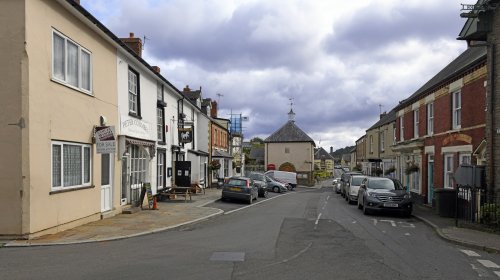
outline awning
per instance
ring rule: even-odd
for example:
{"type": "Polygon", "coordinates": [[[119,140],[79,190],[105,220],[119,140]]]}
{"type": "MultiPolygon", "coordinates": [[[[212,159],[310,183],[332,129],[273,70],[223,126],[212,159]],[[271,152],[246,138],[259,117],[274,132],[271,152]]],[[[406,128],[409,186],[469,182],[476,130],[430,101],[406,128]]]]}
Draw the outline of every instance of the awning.
{"type": "Polygon", "coordinates": [[[155,157],[156,149],[155,150],[156,144],[156,142],[142,139],[133,138],[126,136],[125,139],[126,144],[128,145],[132,144],[133,145],[137,145],[142,146],[146,148],[148,148],[149,152],[151,158],[155,157]]]}
{"type": "Polygon", "coordinates": [[[233,156],[226,152],[222,151],[217,151],[217,150],[213,152],[212,157],[215,158],[233,158],[233,156]]]}
{"type": "Polygon", "coordinates": [[[188,150],[188,153],[190,153],[200,156],[207,156],[208,158],[209,154],[209,153],[203,151],[197,150],[199,151],[192,150],[188,150]]]}

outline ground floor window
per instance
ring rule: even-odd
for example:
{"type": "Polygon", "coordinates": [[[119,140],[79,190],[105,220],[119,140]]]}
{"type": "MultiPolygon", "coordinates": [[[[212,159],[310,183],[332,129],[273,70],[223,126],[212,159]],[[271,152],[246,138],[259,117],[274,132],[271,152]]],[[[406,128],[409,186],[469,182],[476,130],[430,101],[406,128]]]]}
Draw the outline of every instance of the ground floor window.
{"type": "Polygon", "coordinates": [[[91,172],[92,160],[91,145],[54,141],[52,143],[52,189],[71,188],[91,185],[91,172]]]}
{"type": "Polygon", "coordinates": [[[165,177],[166,171],[166,154],[165,150],[158,150],[157,153],[157,188],[162,190],[165,186],[165,181],[166,175],[165,177]]]}
{"type": "Polygon", "coordinates": [[[453,188],[453,154],[445,154],[444,157],[444,187],[447,188],[453,188]]]}
{"type": "Polygon", "coordinates": [[[138,145],[130,145],[131,167],[131,184],[132,188],[139,188],[142,184],[142,183],[146,182],[147,177],[146,176],[148,168],[148,156],[145,149],[138,145]]]}

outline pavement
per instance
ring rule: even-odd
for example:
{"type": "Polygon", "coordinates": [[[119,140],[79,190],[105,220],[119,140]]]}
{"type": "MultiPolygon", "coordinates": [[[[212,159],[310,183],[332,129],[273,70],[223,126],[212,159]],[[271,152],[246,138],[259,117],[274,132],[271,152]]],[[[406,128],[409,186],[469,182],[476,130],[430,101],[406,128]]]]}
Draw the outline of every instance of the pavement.
{"type": "MultiPolygon", "coordinates": [[[[16,247],[62,245],[108,241],[129,238],[164,231],[211,218],[224,213],[222,210],[206,206],[219,199],[221,195],[221,189],[206,189],[205,193],[192,194],[192,201],[185,202],[184,198],[180,198],[158,202],[158,210],[143,210],[130,214],[119,214],[115,216],[86,224],[78,227],[54,234],[46,235],[32,240],[0,240],[0,247],[16,247]]],[[[422,221],[434,229],[438,236],[447,241],[463,246],[495,253],[500,253],[500,234],[491,233],[462,227],[456,227],[454,218],[439,217],[434,209],[423,205],[415,205],[413,213],[414,217],[422,221]]],[[[311,188],[331,187],[328,183],[323,182],[311,188]]]]}

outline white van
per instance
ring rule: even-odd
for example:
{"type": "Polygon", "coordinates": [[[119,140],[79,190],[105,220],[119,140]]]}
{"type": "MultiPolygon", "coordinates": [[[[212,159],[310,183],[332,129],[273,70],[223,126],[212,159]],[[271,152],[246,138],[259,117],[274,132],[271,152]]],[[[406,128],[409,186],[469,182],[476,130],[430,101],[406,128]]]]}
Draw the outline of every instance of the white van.
{"type": "Polygon", "coordinates": [[[296,187],[297,185],[297,175],[295,172],[291,172],[274,170],[270,170],[264,173],[266,175],[275,179],[289,183],[292,189],[296,187]]]}

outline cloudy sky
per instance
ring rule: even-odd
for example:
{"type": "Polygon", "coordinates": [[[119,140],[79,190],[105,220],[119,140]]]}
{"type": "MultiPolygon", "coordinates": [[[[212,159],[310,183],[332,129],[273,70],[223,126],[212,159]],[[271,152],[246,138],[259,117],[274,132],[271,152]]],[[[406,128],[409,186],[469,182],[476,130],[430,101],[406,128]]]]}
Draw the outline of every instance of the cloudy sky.
{"type": "MultiPolygon", "coordinates": [[[[81,0],[81,4],[119,37],[128,37],[129,32],[134,32],[136,37],[146,38],[143,55],[150,65],[159,65],[163,76],[181,90],[186,84],[195,89],[202,87],[203,97],[219,100],[219,117],[228,118],[231,112],[249,116],[249,121],[244,123],[244,135],[247,140],[256,137],[266,138],[288,120],[291,98],[296,116],[296,124],[314,139],[317,146],[336,149],[352,145],[379,118],[380,104],[383,111],[389,111],[401,100],[409,96],[445,66],[466,49],[466,42],[455,40],[465,22],[460,16],[461,0],[269,0],[81,0]]],[[[472,5],[477,1],[464,1],[472,5]]]]}

